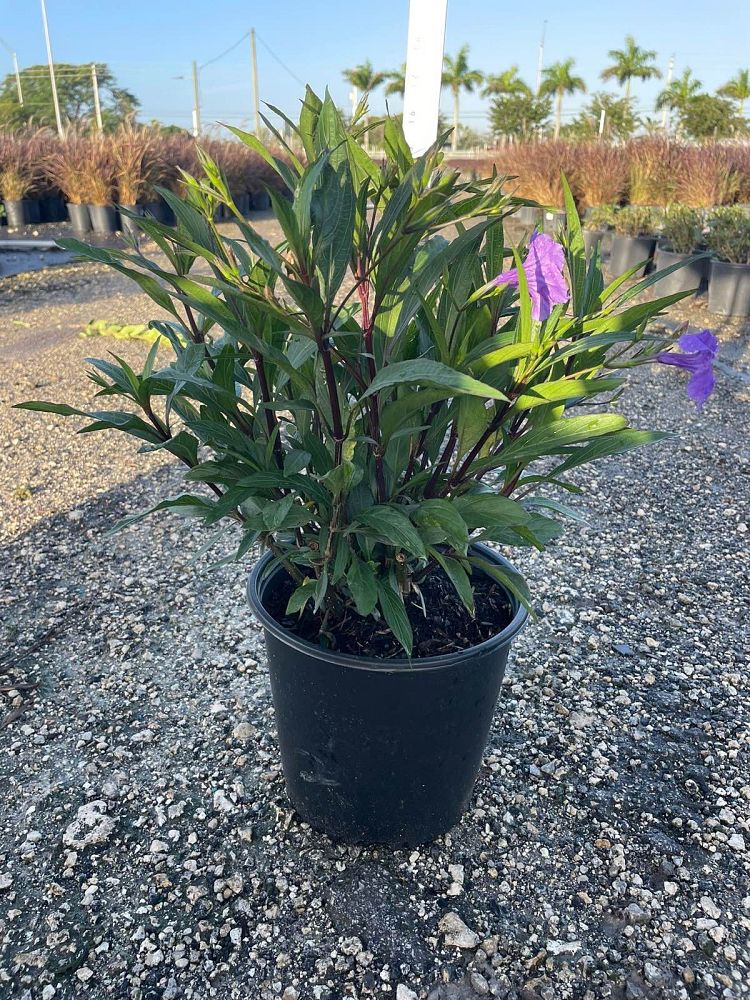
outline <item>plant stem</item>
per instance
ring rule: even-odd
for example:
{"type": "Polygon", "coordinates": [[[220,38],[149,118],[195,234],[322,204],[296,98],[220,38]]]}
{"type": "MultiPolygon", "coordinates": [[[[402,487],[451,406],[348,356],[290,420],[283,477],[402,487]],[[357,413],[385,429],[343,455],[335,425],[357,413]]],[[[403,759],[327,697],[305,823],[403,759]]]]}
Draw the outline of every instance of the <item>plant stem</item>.
{"type": "MultiPolygon", "coordinates": [[[[373,349],[373,329],[374,317],[370,317],[369,306],[369,281],[363,276],[363,263],[360,263],[360,282],[358,286],[358,291],[362,312],[363,343],[368,373],[368,384],[372,383],[377,373],[373,349]]],[[[383,460],[382,443],[379,416],[379,401],[377,395],[369,397],[368,406],[370,417],[370,436],[376,442],[373,451],[375,463],[375,473],[377,497],[379,503],[384,503],[387,498],[383,460]]]]}
{"type": "Polygon", "coordinates": [[[341,465],[344,437],[343,424],[336,380],[331,357],[331,350],[328,338],[320,331],[315,331],[317,346],[322,359],[332,418],[334,445],[334,465],[341,465]]]}
{"type": "MultiPolygon", "coordinates": [[[[270,407],[265,406],[266,423],[269,440],[273,440],[273,450],[276,463],[279,469],[283,469],[283,450],[280,435],[279,425],[274,412],[270,407]]],[[[260,387],[262,400],[267,404],[271,404],[271,394],[263,357],[257,352],[253,350],[252,354],[260,387]]]]}

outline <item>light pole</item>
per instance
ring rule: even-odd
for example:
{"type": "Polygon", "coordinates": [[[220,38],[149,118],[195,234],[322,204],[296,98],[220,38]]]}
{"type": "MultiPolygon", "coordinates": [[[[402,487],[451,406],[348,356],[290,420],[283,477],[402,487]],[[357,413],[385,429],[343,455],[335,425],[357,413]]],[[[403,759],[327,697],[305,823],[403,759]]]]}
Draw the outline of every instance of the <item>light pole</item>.
{"type": "Polygon", "coordinates": [[[24,104],[21,80],[17,56],[17,53],[0,37],[0,44],[12,57],[13,66],[19,103],[22,107],[24,104]]]}
{"type": "Polygon", "coordinates": [[[64,137],[64,132],[59,103],[50,38],[47,16],[45,0],[40,0],[43,24],[51,83],[52,96],[58,133],[60,137],[64,137]]]}
{"type": "Polygon", "coordinates": [[[538,98],[541,87],[544,58],[544,49],[546,29],[547,20],[545,19],[543,23],[542,33],[540,39],[538,61],[536,85],[536,95],[538,98]]]}
{"type": "Polygon", "coordinates": [[[261,127],[259,105],[259,92],[255,29],[251,27],[250,31],[251,53],[252,69],[255,130],[256,135],[260,138],[261,127]]]}
{"type": "Polygon", "coordinates": [[[98,130],[101,134],[103,131],[103,125],[99,92],[98,79],[97,75],[96,64],[92,62],[91,69],[93,90],[95,107],[95,114],[98,130]]]}

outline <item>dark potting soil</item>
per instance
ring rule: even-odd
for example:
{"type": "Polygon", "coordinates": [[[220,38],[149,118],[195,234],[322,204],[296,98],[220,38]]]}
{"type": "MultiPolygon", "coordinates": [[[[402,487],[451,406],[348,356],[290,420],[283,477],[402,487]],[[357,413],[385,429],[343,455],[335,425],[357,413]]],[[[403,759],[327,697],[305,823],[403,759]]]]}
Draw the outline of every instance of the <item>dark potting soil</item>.
{"type": "MultiPolygon", "coordinates": [[[[513,619],[513,608],[504,589],[489,577],[479,574],[472,576],[476,616],[472,617],[461,602],[453,586],[442,570],[438,569],[430,573],[420,585],[426,615],[417,593],[406,596],[405,605],[414,636],[412,659],[457,652],[477,645],[502,631],[513,619]]],[[[273,618],[296,636],[306,641],[341,653],[380,658],[404,658],[404,651],[384,621],[361,617],[354,609],[348,609],[342,618],[334,623],[329,619],[323,634],[323,611],[313,612],[309,603],[302,615],[286,613],[287,602],[295,586],[290,577],[284,575],[276,578],[279,582],[265,592],[264,605],[273,618]]]]}

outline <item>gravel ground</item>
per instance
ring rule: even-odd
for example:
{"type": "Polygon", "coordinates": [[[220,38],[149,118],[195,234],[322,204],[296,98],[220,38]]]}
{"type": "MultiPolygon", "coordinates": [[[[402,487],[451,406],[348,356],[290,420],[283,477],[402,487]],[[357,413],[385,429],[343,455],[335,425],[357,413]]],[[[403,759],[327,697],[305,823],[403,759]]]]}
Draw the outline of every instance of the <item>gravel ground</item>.
{"type": "MultiPolygon", "coordinates": [[[[244,570],[231,566],[208,575],[190,561],[202,542],[193,526],[171,519],[151,520],[107,539],[111,522],[178,488],[174,466],[119,450],[117,437],[70,435],[70,423],[53,416],[9,411],[6,404],[35,395],[83,404],[89,394],[81,359],[101,347],[73,336],[91,318],[138,322],[153,314],[123,281],[88,266],[7,279],[0,308],[2,379],[0,498],[4,547],[0,570],[0,783],[0,997],[289,1000],[383,997],[452,1000],[486,995],[527,999],[750,997],[750,782],[748,716],[748,383],[725,377],[701,416],[694,414],[675,371],[641,372],[624,408],[636,425],[671,429],[677,437],[650,450],[602,463],[586,473],[589,495],[577,501],[590,518],[546,552],[516,560],[529,577],[540,615],[516,643],[471,809],[458,827],[435,844],[408,853],[337,846],[299,821],[284,797],[261,634],[244,602],[244,570]]],[[[740,367],[747,356],[744,335],[729,323],[722,328],[723,356],[740,367]]],[[[111,348],[135,361],[144,345],[119,342],[111,348]]]]}

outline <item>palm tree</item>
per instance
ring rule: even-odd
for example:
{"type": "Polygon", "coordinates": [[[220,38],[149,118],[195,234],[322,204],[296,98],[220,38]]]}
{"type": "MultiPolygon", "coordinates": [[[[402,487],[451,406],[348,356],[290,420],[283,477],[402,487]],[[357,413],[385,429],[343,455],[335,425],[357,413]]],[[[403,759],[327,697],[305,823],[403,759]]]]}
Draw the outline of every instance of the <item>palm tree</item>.
{"type": "Polygon", "coordinates": [[[459,112],[460,94],[461,90],[471,92],[483,82],[483,75],[481,71],[469,69],[468,59],[469,45],[464,45],[459,50],[455,58],[445,55],[444,60],[444,69],[442,77],[442,86],[450,88],[453,95],[454,114],[453,119],[452,148],[454,152],[458,147],[459,112]]]}
{"type": "Polygon", "coordinates": [[[572,71],[575,61],[572,57],[563,61],[552,64],[543,70],[543,76],[539,96],[555,95],[555,124],[554,137],[558,139],[560,131],[563,97],[567,94],[572,94],[576,92],[586,92],[586,86],[584,81],[581,77],[573,75],[572,71]]]}
{"type": "Polygon", "coordinates": [[[632,35],[626,35],[624,49],[613,49],[608,52],[609,57],[613,60],[613,64],[605,68],[600,75],[603,80],[616,79],[620,86],[625,86],[625,98],[630,99],[632,79],[646,80],[661,77],[661,71],[652,64],[658,54],[653,50],[646,50],[639,47],[632,35]]]}
{"type": "Polygon", "coordinates": [[[693,76],[690,68],[686,67],[681,76],[669,84],[658,96],[656,102],[656,107],[659,111],[665,108],[681,111],[687,107],[692,99],[700,93],[703,84],[693,76]]]}
{"type": "MultiPolygon", "coordinates": [[[[361,92],[363,98],[369,97],[370,92],[383,84],[387,74],[380,72],[375,72],[371,63],[369,60],[353,68],[343,71],[343,77],[357,92],[361,92]]],[[[369,131],[364,132],[364,148],[369,149],[369,131]]]]}
{"type": "Polygon", "coordinates": [[[406,64],[402,64],[399,70],[387,72],[385,76],[389,81],[385,88],[385,95],[390,96],[397,95],[403,98],[405,90],[406,64]]]}
{"type": "Polygon", "coordinates": [[[740,115],[744,118],[744,108],[745,102],[750,96],[750,70],[746,69],[740,69],[734,77],[716,91],[719,95],[727,97],[733,100],[737,101],[740,115]]]}
{"type": "Polygon", "coordinates": [[[482,96],[486,97],[506,95],[518,95],[531,96],[531,91],[528,85],[518,76],[518,66],[514,64],[508,69],[496,75],[488,75],[485,79],[485,85],[482,91],[482,96]]]}

